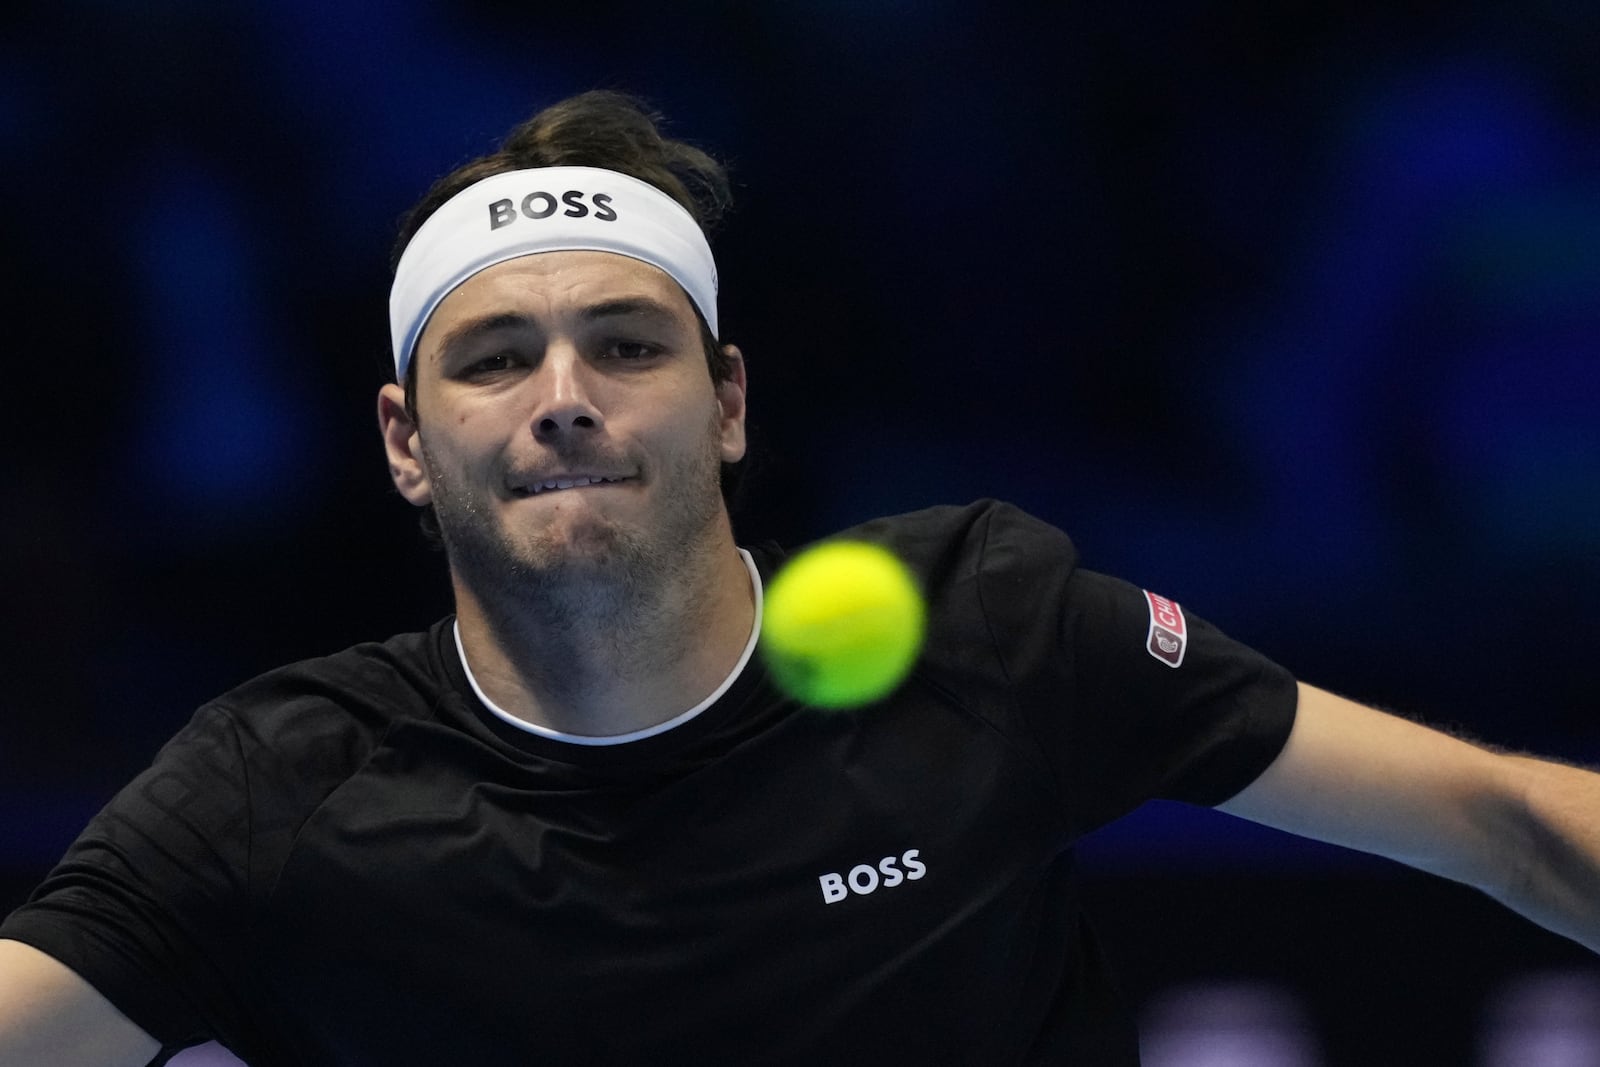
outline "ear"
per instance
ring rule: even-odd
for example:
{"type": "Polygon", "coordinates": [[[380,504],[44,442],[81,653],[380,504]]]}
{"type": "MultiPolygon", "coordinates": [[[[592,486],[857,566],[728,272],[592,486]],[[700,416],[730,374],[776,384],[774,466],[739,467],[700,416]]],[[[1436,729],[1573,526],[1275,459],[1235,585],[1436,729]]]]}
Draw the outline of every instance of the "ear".
{"type": "Polygon", "coordinates": [[[744,457],[747,445],[745,426],[747,385],[746,368],[740,348],[730,344],[722,346],[722,351],[730,363],[731,377],[715,386],[720,410],[722,461],[729,463],[737,462],[744,457]]]}
{"type": "Polygon", "coordinates": [[[418,427],[406,410],[404,388],[397,383],[387,383],[380,388],[377,405],[379,426],[388,460],[391,477],[399,493],[411,504],[421,507],[431,503],[431,484],[422,460],[418,427]]]}

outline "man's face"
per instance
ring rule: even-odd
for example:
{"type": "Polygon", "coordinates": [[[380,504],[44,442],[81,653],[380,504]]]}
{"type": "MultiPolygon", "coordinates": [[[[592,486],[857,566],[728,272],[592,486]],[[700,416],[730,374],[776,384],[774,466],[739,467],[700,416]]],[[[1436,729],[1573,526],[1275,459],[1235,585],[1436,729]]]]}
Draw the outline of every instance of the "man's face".
{"type": "Polygon", "coordinates": [[[744,453],[743,367],[737,360],[734,380],[714,387],[708,371],[698,320],[686,295],[666,273],[639,261],[605,252],[565,251],[526,256],[486,269],[454,290],[433,314],[417,345],[417,423],[410,451],[421,464],[413,481],[396,480],[413,504],[433,503],[453,568],[467,584],[514,582],[545,590],[583,577],[632,583],[668,567],[715,531],[723,513],[719,482],[721,462],[738,460],[744,453]]]}

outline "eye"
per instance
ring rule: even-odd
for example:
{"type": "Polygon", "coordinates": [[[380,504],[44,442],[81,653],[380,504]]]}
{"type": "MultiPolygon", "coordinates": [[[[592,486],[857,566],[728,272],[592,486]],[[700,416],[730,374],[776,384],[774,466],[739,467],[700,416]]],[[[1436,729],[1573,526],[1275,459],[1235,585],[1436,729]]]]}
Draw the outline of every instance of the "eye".
{"type": "Polygon", "coordinates": [[[659,354],[661,350],[658,346],[646,342],[626,340],[618,340],[612,342],[608,350],[608,355],[624,361],[636,361],[649,358],[659,354]]]}
{"type": "Polygon", "coordinates": [[[465,366],[461,373],[463,377],[479,377],[496,374],[510,369],[515,362],[514,356],[508,352],[499,352],[478,359],[465,366]]]}

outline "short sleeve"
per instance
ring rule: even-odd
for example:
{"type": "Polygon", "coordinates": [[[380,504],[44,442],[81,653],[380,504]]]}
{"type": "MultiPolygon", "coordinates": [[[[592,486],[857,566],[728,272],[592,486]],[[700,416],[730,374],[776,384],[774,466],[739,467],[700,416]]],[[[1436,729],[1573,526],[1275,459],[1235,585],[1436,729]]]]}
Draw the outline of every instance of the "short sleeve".
{"type": "Polygon", "coordinates": [[[1085,833],[1126,813],[1148,799],[1170,799],[1210,806],[1223,802],[1254,780],[1279,754],[1293,723],[1298,694],[1293,676],[1265,656],[1227,636],[1174,600],[1149,593],[1123,580],[1076,568],[1076,553],[1064,533],[1008,507],[993,514],[983,543],[983,602],[1021,712],[1057,778],[1074,835],[1085,833]]]}
{"type": "Polygon", "coordinates": [[[26,902],[0,924],[0,936],[27,943],[69,966],[169,1051],[210,1039],[217,1023],[246,997],[237,987],[247,949],[246,886],[250,844],[248,786],[234,721],[224,710],[204,708],[159,753],[151,766],[120,791],[92,821],[26,902]]]}

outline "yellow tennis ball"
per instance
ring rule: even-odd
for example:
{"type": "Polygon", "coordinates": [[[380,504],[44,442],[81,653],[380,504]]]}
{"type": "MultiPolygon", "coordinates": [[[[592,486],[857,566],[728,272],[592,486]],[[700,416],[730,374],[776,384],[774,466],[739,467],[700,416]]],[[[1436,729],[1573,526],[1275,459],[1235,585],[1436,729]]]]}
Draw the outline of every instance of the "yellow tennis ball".
{"type": "Polygon", "coordinates": [[[803,703],[830,710],[855,707],[877,700],[896,687],[909,672],[922,646],[925,624],[925,604],[917,583],[905,565],[887,549],[867,542],[840,540],[821,543],[796,555],[783,566],[766,589],[760,648],[777,685],[803,703]]]}

